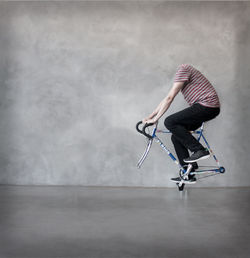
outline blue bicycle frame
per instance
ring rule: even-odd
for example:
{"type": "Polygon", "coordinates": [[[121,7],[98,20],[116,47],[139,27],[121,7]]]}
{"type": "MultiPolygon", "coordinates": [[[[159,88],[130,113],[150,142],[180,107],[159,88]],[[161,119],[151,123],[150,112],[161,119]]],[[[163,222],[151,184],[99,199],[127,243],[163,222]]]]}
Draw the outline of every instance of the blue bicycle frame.
{"type": "Polygon", "coordinates": [[[143,123],[141,121],[137,123],[136,128],[138,132],[139,132],[148,138],[148,144],[146,150],[137,165],[139,169],[140,168],[148,153],[153,141],[154,138],[156,141],[175,163],[179,166],[180,171],[180,175],[183,179],[184,178],[190,174],[195,174],[210,173],[212,172],[216,174],[225,172],[225,168],[220,166],[220,164],[207,141],[203,133],[204,129],[204,123],[202,123],[202,125],[199,130],[192,131],[191,133],[195,134],[199,137],[197,139],[199,142],[201,138],[203,139],[205,143],[207,148],[217,164],[217,168],[212,169],[198,170],[194,172],[190,172],[191,168],[189,165],[187,169],[186,169],[181,165],[175,157],[164,144],[161,140],[157,135],[157,133],[171,133],[170,131],[164,130],[157,130],[157,123],[155,126],[151,134],[146,133],[145,129],[153,124],[146,124],[141,131],[138,126],[143,123]]]}

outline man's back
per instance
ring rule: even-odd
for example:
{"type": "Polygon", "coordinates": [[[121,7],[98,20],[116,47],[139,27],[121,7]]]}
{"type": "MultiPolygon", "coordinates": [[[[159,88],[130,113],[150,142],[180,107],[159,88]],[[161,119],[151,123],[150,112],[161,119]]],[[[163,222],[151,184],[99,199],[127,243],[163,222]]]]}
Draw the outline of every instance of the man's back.
{"type": "Polygon", "coordinates": [[[182,90],[181,91],[184,96],[185,100],[189,103],[190,106],[196,103],[198,103],[204,106],[209,107],[220,107],[220,104],[218,96],[213,86],[203,74],[192,66],[187,64],[183,64],[179,66],[175,76],[174,82],[185,82],[185,84],[182,90]]]}

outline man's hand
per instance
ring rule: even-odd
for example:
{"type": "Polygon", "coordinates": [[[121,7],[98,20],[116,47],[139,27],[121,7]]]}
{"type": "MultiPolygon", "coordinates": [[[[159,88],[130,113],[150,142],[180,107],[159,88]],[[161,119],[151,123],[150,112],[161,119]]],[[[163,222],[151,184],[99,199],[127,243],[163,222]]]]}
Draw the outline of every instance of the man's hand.
{"type": "Polygon", "coordinates": [[[156,119],[144,119],[142,120],[143,124],[150,124],[151,123],[155,124],[157,121],[154,120],[156,119]]]}

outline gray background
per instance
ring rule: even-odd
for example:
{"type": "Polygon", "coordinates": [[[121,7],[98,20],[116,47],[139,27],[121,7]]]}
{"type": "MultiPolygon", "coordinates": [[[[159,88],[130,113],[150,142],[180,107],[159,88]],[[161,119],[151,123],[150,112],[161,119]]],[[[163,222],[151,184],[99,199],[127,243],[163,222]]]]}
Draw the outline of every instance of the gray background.
{"type": "MultiPolygon", "coordinates": [[[[178,169],[164,152],[155,143],[141,170],[136,169],[137,161],[145,147],[145,139],[136,133],[135,124],[154,109],[171,87],[176,69],[180,63],[188,63],[193,65],[206,75],[214,85],[220,97],[222,108],[220,116],[206,125],[206,136],[221,163],[227,168],[225,176],[213,177],[201,182],[198,186],[250,186],[250,175],[248,167],[249,149],[249,104],[250,88],[249,84],[250,64],[250,2],[170,2],[154,1],[104,2],[0,2],[0,184],[55,185],[146,186],[174,186],[168,179],[177,174],[178,169]]],[[[164,117],[187,106],[180,94],[164,117]]],[[[164,142],[174,151],[169,139],[164,135],[164,142]]],[[[163,128],[163,118],[159,126],[163,128]]],[[[214,165],[212,158],[208,163],[214,165]]]]}

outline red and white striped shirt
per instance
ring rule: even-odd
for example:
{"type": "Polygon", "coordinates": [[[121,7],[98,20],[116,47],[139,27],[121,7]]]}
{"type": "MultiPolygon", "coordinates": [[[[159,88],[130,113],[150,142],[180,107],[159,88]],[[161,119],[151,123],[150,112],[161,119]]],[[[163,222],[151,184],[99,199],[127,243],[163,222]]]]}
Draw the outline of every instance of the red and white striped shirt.
{"type": "Polygon", "coordinates": [[[213,86],[212,85],[204,75],[199,71],[190,65],[186,64],[183,64],[179,66],[175,76],[174,82],[185,82],[184,86],[181,91],[184,96],[185,100],[187,101],[190,106],[196,103],[198,103],[204,106],[211,107],[220,107],[220,104],[218,96],[213,86]]]}

